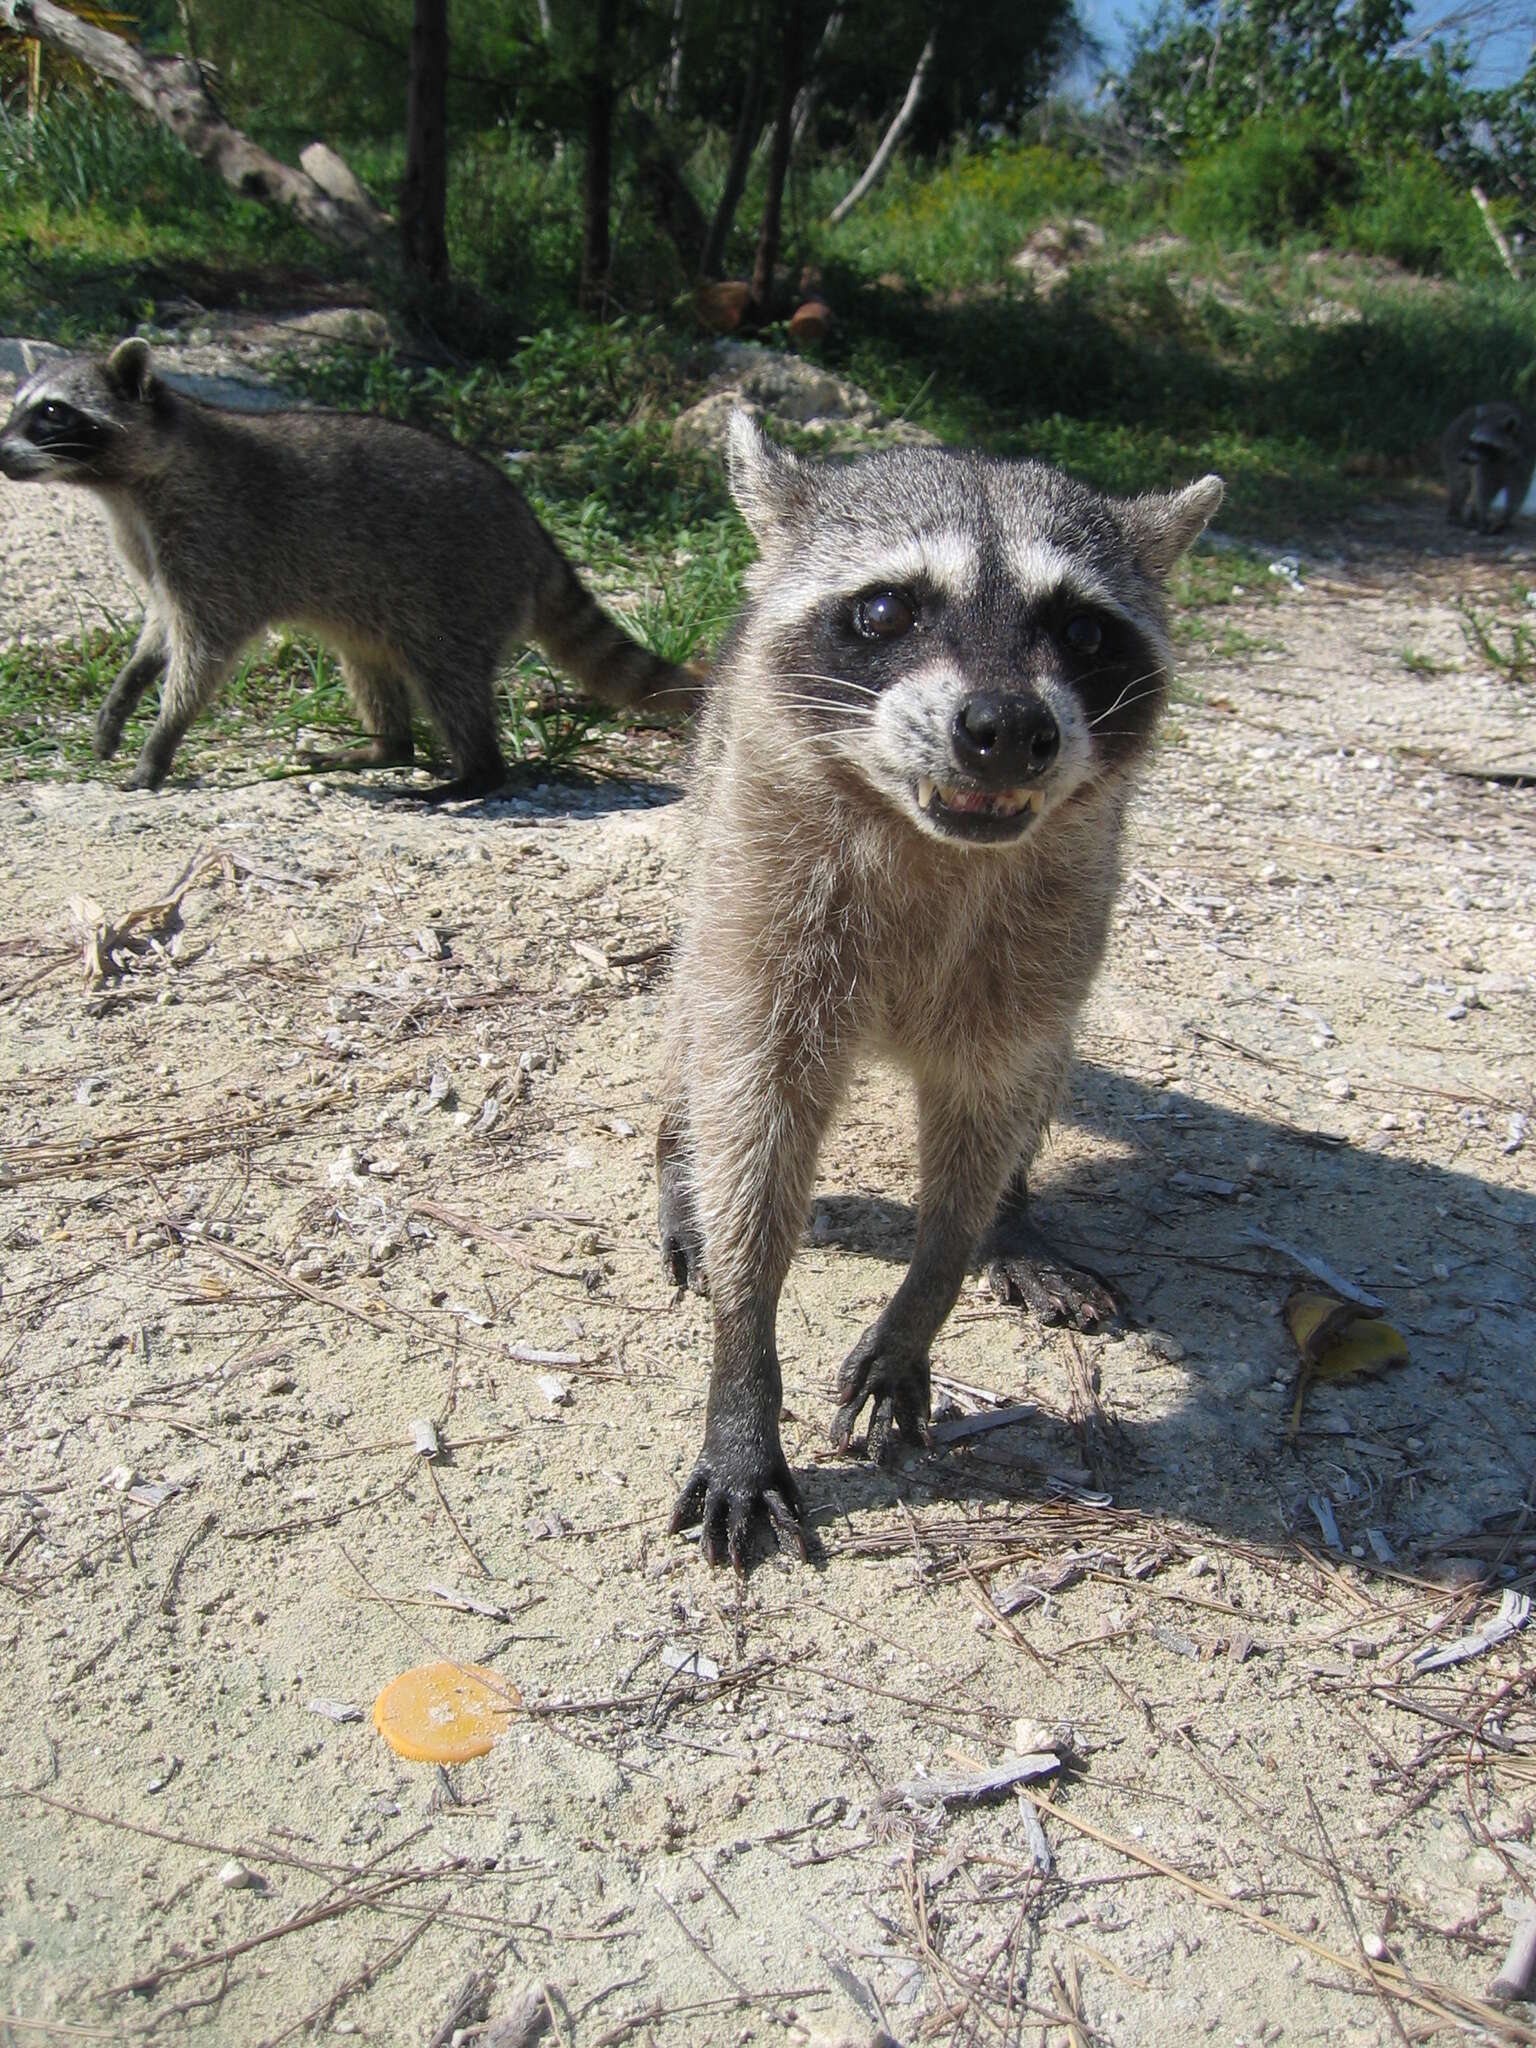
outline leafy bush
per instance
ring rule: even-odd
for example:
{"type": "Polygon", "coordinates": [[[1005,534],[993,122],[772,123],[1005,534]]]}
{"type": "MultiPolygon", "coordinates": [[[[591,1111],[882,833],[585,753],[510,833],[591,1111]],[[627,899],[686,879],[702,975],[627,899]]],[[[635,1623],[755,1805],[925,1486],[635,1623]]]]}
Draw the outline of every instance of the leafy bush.
{"type": "Polygon", "coordinates": [[[1186,233],[1203,240],[1246,240],[1275,245],[1296,231],[1319,228],[1330,213],[1351,205],[1359,190],[1360,172],[1344,148],[1319,128],[1295,119],[1253,119],[1237,135],[1189,161],[1184,180],[1173,201],[1174,222],[1186,233]]]}
{"type": "Polygon", "coordinates": [[[1363,252],[1385,256],[1416,272],[1471,279],[1496,273],[1498,260],[1470,196],[1457,187],[1441,165],[1424,153],[1415,153],[1401,158],[1371,161],[1364,166],[1360,199],[1338,222],[1337,239],[1363,252]]]}

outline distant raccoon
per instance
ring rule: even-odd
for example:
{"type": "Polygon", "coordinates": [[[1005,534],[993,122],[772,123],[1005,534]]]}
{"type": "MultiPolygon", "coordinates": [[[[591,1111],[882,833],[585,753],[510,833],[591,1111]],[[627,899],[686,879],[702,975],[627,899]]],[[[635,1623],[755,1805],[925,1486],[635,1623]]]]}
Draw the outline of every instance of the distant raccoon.
{"type": "Polygon", "coordinates": [[[693,770],[690,875],[670,996],[668,1073],[658,1145],[662,1250],[673,1277],[711,1292],[715,1346],[702,1452],[675,1506],[674,1530],[702,1520],[704,1555],[741,1564],[752,1517],[766,1511],[781,1539],[804,1551],[803,1506],[780,1446],[776,1306],[808,1208],[820,1140],[857,1063],[873,1053],[901,1063],[916,1081],[921,1180],[915,1253],[907,1277],[843,1364],[831,1441],[844,1449],[867,1402],[870,1454],[884,1455],[895,1433],[921,1437],[929,1410],[929,1349],[985,1232],[993,1282],[1033,1302],[1108,1307],[1085,1277],[1046,1270],[1026,1213],[1026,1175],[1069,1070],[1075,1019],[1102,957],[1115,893],[1125,802],[1170,682],[1163,582],[1221,501],[1217,476],[1170,495],[1110,500],[1041,465],[933,450],[893,450],[844,464],[810,465],[774,447],[740,414],[731,434],[731,487],[761,547],[745,609],[715,668],[693,770]]]}
{"type": "Polygon", "coordinates": [[[177,394],[153,374],[147,343],[130,338],[105,358],[69,358],[48,364],[21,387],[0,440],[0,472],[14,480],[80,484],[105,504],[120,557],[147,593],[140,639],[101,707],[95,736],[98,758],[114,755],[126,720],[149,684],[161,682],[160,708],[128,786],[159,788],[191,721],[213,697],[247,642],[276,621],[307,627],[336,648],[369,744],[319,761],[318,766],[403,766],[413,761],[412,710],[419,707],[442,735],[454,777],[428,793],[436,799],[485,795],[504,783],[493,679],[507,648],[530,638],[595,697],[614,707],[688,708],[698,689],[693,676],[639,647],[598,607],[514,485],[489,462],[419,430],[379,418],[320,411],[244,414],[214,409],[177,394]]]}
{"type": "Polygon", "coordinates": [[[1451,524],[1465,524],[1465,506],[1470,493],[1476,527],[1485,534],[1501,531],[1520,512],[1536,469],[1536,427],[1518,405],[1505,401],[1473,405],[1457,416],[1441,439],[1447,489],[1447,517],[1451,524]],[[1495,520],[1492,507],[1502,491],[1505,499],[1502,516],[1495,520]]]}

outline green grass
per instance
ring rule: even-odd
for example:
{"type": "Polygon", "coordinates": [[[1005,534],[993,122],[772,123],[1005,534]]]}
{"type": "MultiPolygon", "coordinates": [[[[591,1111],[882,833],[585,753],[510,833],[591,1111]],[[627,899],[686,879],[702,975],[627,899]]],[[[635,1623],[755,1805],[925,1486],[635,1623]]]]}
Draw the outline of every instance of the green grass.
{"type": "Polygon", "coordinates": [[[1467,600],[1457,605],[1467,643],[1476,655],[1512,683],[1523,687],[1536,679],[1536,616],[1531,615],[1532,592],[1518,586],[1511,597],[1511,607],[1527,615],[1502,619],[1481,613],[1467,600]]]}
{"type": "Polygon", "coordinates": [[[331,256],[295,223],[269,207],[238,196],[152,120],[109,93],[60,92],[47,101],[33,124],[0,106],[0,330],[82,347],[118,337],[174,299],[212,306],[295,299],[324,287],[339,270],[331,256]]]}
{"type": "Polygon", "coordinates": [[[1413,648],[1405,648],[1400,655],[1401,665],[1409,674],[1431,677],[1459,671],[1461,664],[1443,659],[1413,648]]]}

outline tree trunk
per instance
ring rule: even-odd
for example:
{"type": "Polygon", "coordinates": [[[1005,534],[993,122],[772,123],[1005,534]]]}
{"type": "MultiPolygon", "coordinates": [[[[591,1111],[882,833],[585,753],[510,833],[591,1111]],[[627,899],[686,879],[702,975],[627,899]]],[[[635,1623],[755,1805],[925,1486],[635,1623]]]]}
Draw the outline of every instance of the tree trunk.
{"type": "Polygon", "coordinates": [[[447,0],[414,0],[410,45],[406,124],[406,166],[400,194],[400,227],[406,269],[419,280],[435,285],[446,282],[449,268],[445,226],[447,157],[446,128],[446,91],[448,56],[447,0]]]}
{"type": "Polygon", "coordinates": [[[684,33],[684,0],[673,0],[670,34],[670,48],[661,97],[661,110],[669,116],[675,113],[679,98],[683,59],[684,33]]]}
{"type": "Polygon", "coordinates": [[[614,80],[614,59],[619,17],[619,0],[596,0],[592,65],[586,80],[586,155],[580,301],[584,312],[600,315],[606,303],[611,257],[611,197],[614,119],[617,95],[614,80]]]}
{"type": "Polygon", "coordinates": [[[903,102],[864,173],[828,216],[829,225],[837,226],[872,188],[883,174],[902,135],[916,114],[935,50],[935,34],[930,31],[919,58],[903,102]]]}
{"type": "Polygon", "coordinates": [[[699,271],[708,229],[700,206],[658,127],[644,109],[635,104],[629,109],[623,123],[640,193],[653,220],[673,245],[685,270],[691,275],[699,271]]]}
{"type": "Polygon", "coordinates": [[[304,174],[271,156],[223,118],[196,63],[184,57],[146,53],[47,0],[0,0],[0,27],[60,48],[120,89],[177,136],[193,155],[210,164],[227,183],[245,196],[287,207],[319,238],[343,250],[376,253],[391,223],[370,201],[362,208],[336,201],[304,174]]]}
{"type": "Polygon", "coordinates": [[[762,221],[751,283],[752,299],[760,312],[767,313],[773,297],[774,273],[781,235],[783,195],[789,167],[794,105],[802,65],[802,0],[782,0],[780,65],[776,114],[769,160],[762,221]]]}
{"type": "Polygon", "coordinates": [[[752,153],[761,130],[761,107],[763,72],[763,16],[760,8],[754,10],[753,36],[743,83],[742,99],[724,184],[706,239],[699,267],[701,278],[718,278],[722,273],[724,253],[749,172],[752,153]]]}

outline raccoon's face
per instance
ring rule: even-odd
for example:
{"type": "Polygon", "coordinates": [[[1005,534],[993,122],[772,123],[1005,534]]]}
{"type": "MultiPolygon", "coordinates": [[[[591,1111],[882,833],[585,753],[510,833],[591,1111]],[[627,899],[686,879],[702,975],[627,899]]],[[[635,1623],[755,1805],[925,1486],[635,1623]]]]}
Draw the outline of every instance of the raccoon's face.
{"type": "Polygon", "coordinates": [[[1478,410],[1460,460],[1469,464],[1495,462],[1514,455],[1520,450],[1525,430],[1523,416],[1512,406],[1489,405],[1478,410]]]}
{"type": "Polygon", "coordinates": [[[1009,846],[1086,785],[1126,767],[1147,744],[1166,690],[1169,660],[1160,595],[1162,577],[1220,500],[1220,480],[1209,479],[1177,498],[1113,503],[1040,466],[917,450],[894,451],[845,465],[805,466],[775,449],[745,421],[732,432],[732,486],[762,545],[748,627],[786,718],[805,729],[809,746],[832,752],[920,832],[966,846],[1009,846]]]}
{"type": "Polygon", "coordinates": [[[122,343],[107,359],[67,358],[45,365],[20,388],[0,438],[0,473],[17,481],[108,482],[144,473],[160,389],[150,374],[147,344],[134,340],[122,343]]]}

